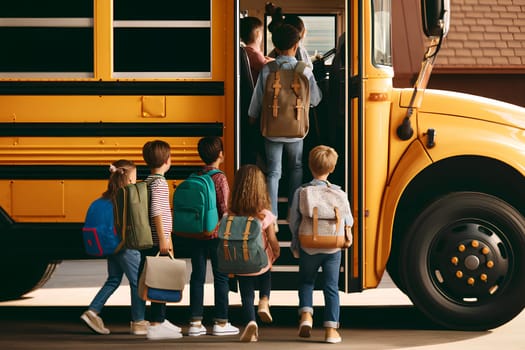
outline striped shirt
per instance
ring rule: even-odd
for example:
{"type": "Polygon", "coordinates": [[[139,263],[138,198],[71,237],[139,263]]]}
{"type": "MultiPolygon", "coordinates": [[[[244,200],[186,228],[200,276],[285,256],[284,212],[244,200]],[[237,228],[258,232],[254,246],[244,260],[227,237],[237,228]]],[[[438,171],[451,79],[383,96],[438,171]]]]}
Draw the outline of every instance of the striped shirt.
{"type": "MultiPolygon", "coordinates": [[[[164,176],[160,175],[149,175],[147,180],[151,180],[149,187],[149,192],[151,197],[150,201],[149,216],[152,219],[157,216],[161,216],[164,236],[169,239],[172,231],[172,216],[169,198],[169,189],[168,184],[164,176]]],[[[159,241],[156,227],[153,220],[151,220],[152,236],[154,245],[159,246],[159,241]]]]}

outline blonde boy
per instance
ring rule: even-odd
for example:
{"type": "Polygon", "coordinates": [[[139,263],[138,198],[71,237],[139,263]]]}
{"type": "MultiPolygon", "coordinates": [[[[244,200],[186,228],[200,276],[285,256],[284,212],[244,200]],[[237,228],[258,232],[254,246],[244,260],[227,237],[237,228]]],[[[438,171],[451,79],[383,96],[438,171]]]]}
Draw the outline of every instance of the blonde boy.
{"type": "MultiPolygon", "coordinates": [[[[299,332],[299,337],[310,337],[313,323],[313,292],[317,271],[322,267],[324,279],[323,284],[323,292],[325,300],[324,320],[325,334],[325,343],[338,343],[342,341],[341,337],[338,332],[340,304],[338,289],[339,272],[341,261],[341,248],[330,249],[308,248],[301,247],[298,237],[299,225],[301,221],[301,214],[299,210],[299,193],[301,188],[305,186],[329,186],[341,191],[340,187],[329,183],[327,178],[335,169],[338,157],[337,152],[331,147],[320,145],[311,150],[309,156],[309,167],[314,177],[312,181],[303,185],[295,192],[290,213],[289,224],[292,235],[292,241],[291,248],[294,256],[299,258],[299,313],[300,317],[299,332]]],[[[344,216],[344,225],[351,226],[353,222],[352,215],[344,216]]]]}

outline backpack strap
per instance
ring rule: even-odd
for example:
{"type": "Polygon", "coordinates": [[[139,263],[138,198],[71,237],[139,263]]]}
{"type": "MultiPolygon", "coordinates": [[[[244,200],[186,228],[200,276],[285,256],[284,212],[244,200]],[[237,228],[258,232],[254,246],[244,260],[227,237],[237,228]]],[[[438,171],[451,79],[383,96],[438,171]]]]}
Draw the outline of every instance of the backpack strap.
{"type": "MultiPolygon", "coordinates": [[[[117,227],[117,225],[121,225],[121,229],[120,236],[121,240],[119,244],[115,250],[115,252],[119,251],[124,248],[126,238],[125,229],[127,223],[126,220],[125,215],[123,215],[122,220],[124,222],[119,222],[119,207],[116,199],[113,199],[114,211],[114,219],[117,227]]],[[[124,188],[123,192],[124,194],[124,199],[123,204],[124,208],[126,206],[127,192],[124,188]]]]}
{"type": "Polygon", "coordinates": [[[305,107],[301,97],[301,87],[299,75],[303,74],[306,64],[302,61],[298,61],[295,67],[294,72],[294,79],[292,83],[291,87],[296,97],[296,103],[294,107],[296,114],[296,120],[300,120],[305,111],[305,107]]]}
{"type": "Polygon", "coordinates": [[[149,185],[151,185],[152,182],[164,176],[158,175],[152,175],[154,176],[149,176],[144,180],[142,181],[144,181],[149,185]]]}
{"type": "Polygon", "coordinates": [[[202,174],[206,174],[210,176],[210,177],[214,175],[214,174],[221,173],[223,172],[219,169],[211,169],[213,170],[209,170],[208,172],[202,174]]]}
{"type": "Polygon", "coordinates": [[[272,116],[275,118],[279,117],[278,116],[279,105],[278,104],[278,98],[282,85],[280,82],[280,70],[279,72],[280,67],[278,63],[274,61],[269,61],[268,65],[270,69],[270,74],[274,74],[275,76],[274,81],[272,86],[274,93],[273,92],[272,111],[272,116]]]}
{"type": "Polygon", "coordinates": [[[306,63],[302,61],[298,61],[295,67],[295,72],[302,74],[304,74],[304,71],[306,67],[306,63]]]}
{"type": "Polygon", "coordinates": [[[341,217],[340,212],[338,207],[334,207],[335,216],[336,220],[336,227],[335,232],[339,232],[340,227],[341,223],[341,217]]]}
{"type": "Polygon", "coordinates": [[[231,261],[232,259],[229,249],[229,243],[228,245],[230,234],[231,236],[231,228],[234,217],[233,215],[229,215],[227,221],[225,230],[224,235],[223,244],[224,256],[226,261],[231,261]]]}
{"type": "Polygon", "coordinates": [[[304,114],[305,108],[301,96],[301,85],[299,81],[299,76],[297,72],[294,72],[294,79],[291,85],[291,87],[296,97],[296,102],[294,107],[296,120],[300,120],[302,115],[304,114]]]}
{"type": "Polygon", "coordinates": [[[316,241],[318,237],[318,208],[316,207],[313,208],[312,225],[312,229],[313,241],[316,241]]]}
{"type": "MultiPolygon", "coordinates": [[[[281,74],[277,68],[274,72],[272,69],[269,70],[275,74],[275,78],[272,85],[273,91],[272,112],[272,116],[276,119],[279,115],[279,92],[281,92],[281,88],[283,87],[281,83],[281,74]]],[[[276,64],[269,68],[271,68],[274,66],[279,67],[276,62],[271,62],[269,63],[274,63],[276,64]]]]}
{"type": "MultiPolygon", "coordinates": [[[[313,182],[313,179],[312,181],[305,183],[304,183],[300,186],[303,188],[311,186],[317,186],[311,182],[313,182]]],[[[329,187],[333,185],[327,180],[316,180],[319,181],[326,183],[327,187],[329,187]]]]}
{"type": "Polygon", "coordinates": [[[147,184],[148,194],[149,198],[151,196],[150,189],[153,182],[158,180],[162,178],[166,179],[165,178],[163,175],[157,174],[156,174],[148,176],[148,177],[142,181],[147,184]]]}
{"type": "Polygon", "coordinates": [[[274,72],[278,71],[280,67],[278,63],[274,60],[267,63],[267,64],[269,68],[271,73],[274,72]]]}
{"type": "Polygon", "coordinates": [[[249,233],[250,235],[250,228],[254,218],[250,216],[247,220],[244,233],[243,234],[243,257],[244,261],[249,261],[248,241],[249,233]]]}
{"type": "MultiPolygon", "coordinates": [[[[128,211],[127,206],[128,208],[129,185],[123,187],[122,190],[123,195],[122,206],[123,208],[119,210],[118,204],[116,200],[113,201],[114,207],[114,214],[115,222],[119,222],[119,216],[118,214],[121,210],[124,214],[128,211]]],[[[122,215],[122,222],[118,223],[121,225],[121,231],[120,233],[121,241],[115,251],[119,251],[125,247],[125,242],[127,238],[126,235],[126,229],[128,224],[127,221],[127,215],[122,215]]]]}

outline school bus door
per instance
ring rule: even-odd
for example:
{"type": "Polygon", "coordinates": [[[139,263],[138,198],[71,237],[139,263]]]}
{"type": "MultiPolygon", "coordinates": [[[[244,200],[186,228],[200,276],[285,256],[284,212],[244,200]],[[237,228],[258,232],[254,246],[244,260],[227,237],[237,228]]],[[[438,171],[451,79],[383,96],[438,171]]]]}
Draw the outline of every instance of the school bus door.
{"type": "Polygon", "coordinates": [[[361,17],[361,1],[349,1],[346,13],[345,31],[338,40],[336,55],[344,55],[340,58],[344,65],[343,82],[340,87],[343,91],[344,98],[339,103],[340,107],[344,113],[344,132],[336,144],[340,155],[337,174],[343,173],[344,187],[348,193],[354,218],[354,224],[352,229],[353,237],[353,244],[343,256],[344,278],[340,278],[340,289],[346,292],[362,291],[362,259],[361,252],[363,243],[362,239],[363,233],[363,188],[364,182],[363,165],[363,143],[362,124],[363,118],[362,97],[362,50],[361,46],[363,34],[360,29],[361,17]]]}
{"type": "Polygon", "coordinates": [[[346,64],[345,81],[345,120],[344,151],[345,187],[349,195],[354,217],[353,235],[354,243],[347,253],[343,262],[345,274],[344,285],[341,289],[350,292],[377,287],[386,268],[377,264],[378,254],[385,254],[376,249],[379,225],[381,202],[387,180],[390,116],[393,70],[392,66],[390,36],[391,1],[387,0],[374,0],[366,2],[353,0],[348,2],[347,14],[345,56],[346,64]]]}

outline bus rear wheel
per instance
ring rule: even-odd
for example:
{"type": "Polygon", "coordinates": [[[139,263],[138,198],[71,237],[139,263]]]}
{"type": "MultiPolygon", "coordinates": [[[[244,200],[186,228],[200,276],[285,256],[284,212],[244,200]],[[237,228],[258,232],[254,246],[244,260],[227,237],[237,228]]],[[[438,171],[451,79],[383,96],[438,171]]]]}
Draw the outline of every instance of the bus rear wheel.
{"type": "Polygon", "coordinates": [[[4,282],[0,290],[0,300],[10,300],[19,298],[25,294],[42,286],[49,280],[55,270],[56,266],[61,262],[57,261],[50,261],[46,259],[32,258],[9,258],[5,257],[0,259],[0,273],[4,282]]]}
{"type": "Polygon", "coordinates": [[[400,273],[407,293],[416,307],[433,321],[447,328],[465,330],[484,330],[494,328],[507,322],[520,313],[524,306],[525,280],[525,218],[511,205],[491,195],[473,192],[455,192],[447,195],[428,206],[417,218],[404,238],[402,245],[403,252],[400,273]]]}

